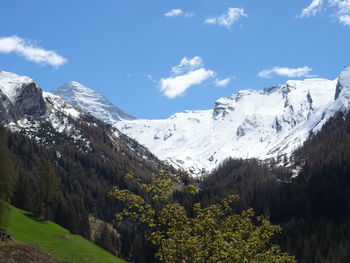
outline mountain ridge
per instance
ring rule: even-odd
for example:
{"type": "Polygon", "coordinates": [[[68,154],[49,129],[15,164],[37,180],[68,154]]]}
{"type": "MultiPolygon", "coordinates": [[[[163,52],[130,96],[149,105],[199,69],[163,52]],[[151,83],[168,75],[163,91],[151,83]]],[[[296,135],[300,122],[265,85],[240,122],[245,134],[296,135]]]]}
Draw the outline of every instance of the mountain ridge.
{"type": "Polygon", "coordinates": [[[94,116],[99,119],[105,122],[110,124],[122,120],[131,120],[135,118],[114,105],[105,97],[90,89],[76,81],[71,81],[66,83],[62,86],[54,90],[52,93],[61,97],[68,102],[73,105],[86,110],[90,112],[94,116]]]}
{"type": "MultiPolygon", "coordinates": [[[[211,171],[224,160],[229,157],[238,158],[256,158],[260,159],[279,158],[284,155],[289,156],[312,134],[318,132],[324,123],[338,111],[347,111],[350,107],[350,67],[345,67],[337,79],[331,80],[316,78],[300,80],[289,80],[282,84],[258,90],[242,90],[228,96],[219,98],[215,103],[213,108],[208,110],[189,110],[174,114],[167,119],[159,120],[152,120],[134,119],[129,114],[125,120],[119,115],[113,115],[114,110],[119,109],[111,104],[108,99],[77,82],[69,82],[56,90],[55,95],[41,90],[29,77],[18,77],[17,81],[0,80],[0,91],[4,81],[20,90],[22,86],[32,85],[32,95],[38,99],[41,95],[45,102],[39,115],[45,115],[59,132],[64,130],[73,132],[69,136],[87,141],[75,129],[68,125],[67,117],[57,119],[58,113],[78,120],[89,114],[106,123],[112,125],[115,137],[125,134],[144,146],[160,159],[178,168],[186,170],[197,176],[211,171]]],[[[4,93],[0,93],[3,102],[0,106],[5,109],[5,113],[0,114],[0,119],[11,119],[10,116],[22,116],[27,115],[31,118],[29,106],[19,115],[18,104],[13,98],[9,99],[4,93]]],[[[28,121],[20,122],[8,121],[10,127],[19,129],[28,126],[28,121]]],[[[29,105],[40,110],[41,102],[36,104],[29,100],[29,105]]],[[[12,78],[17,75],[8,72],[12,78]]]]}
{"type": "Polygon", "coordinates": [[[290,156],[311,134],[317,132],[328,119],[338,111],[349,109],[350,88],[349,67],[345,67],[338,79],[332,80],[317,78],[301,80],[289,80],[282,84],[259,90],[243,90],[229,96],[220,98],[216,101],[213,109],[198,111],[186,111],[175,114],[165,120],[142,120],[122,121],[115,124],[117,128],[147,147],[159,158],[168,162],[177,167],[185,169],[196,175],[209,172],[228,157],[239,158],[256,158],[260,159],[277,158],[284,155],[290,156]],[[337,89],[339,94],[336,96],[337,89]]]}
{"type": "Polygon", "coordinates": [[[93,138],[86,130],[87,127],[98,130],[98,133],[104,133],[105,138],[104,141],[109,143],[119,151],[130,151],[127,155],[135,155],[134,158],[151,163],[156,167],[162,165],[158,159],[144,147],[132,139],[125,135],[120,133],[117,128],[111,126],[108,122],[104,122],[98,118],[94,117],[90,112],[85,109],[73,105],[64,99],[52,93],[43,91],[37,83],[31,78],[4,71],[0,71],[0,123],[13,132],[20,132],[42,144],[50,146],[68,143],[74,145],[82,151],[93,151],[91,145],[93,138]]]}

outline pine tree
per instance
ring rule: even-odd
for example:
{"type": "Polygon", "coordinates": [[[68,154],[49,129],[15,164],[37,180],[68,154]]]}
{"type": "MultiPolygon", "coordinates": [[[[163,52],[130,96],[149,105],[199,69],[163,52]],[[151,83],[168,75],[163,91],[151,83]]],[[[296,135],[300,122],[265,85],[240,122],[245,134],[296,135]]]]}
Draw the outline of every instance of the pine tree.
{"type": "Polygon", "coordinates": [[[10,201],[11,196],[13,191],[14,173],[13,166],[8,149],[5,145],[3,138],[0,138],[0,228],[6,228],[9,220],[9,209],[5,202],[10,201]]]}
{"type": "Polygon", "coordinates": [[[11,197],[13,191],[14,179],[14,174],[13,165],[11,160],[9,151],[5,145],[3,138],[0,138],[0,199],[2,199],[5,201],[9,201],[11,197]]]}
{"type": "Polygon", "coordinates": [[[35,212],[36,216],[42,216],[45,220],[49,219],[50,215],[50,208],[52,204],[57,190],[58,184],[58,179],[55,173],[55,169],[50,161],[45,161],[39,168],[37,172],[38,174],[39,183],[38,187],[38,191],[35,197],[35,208],[36,206],[35,212]]]}

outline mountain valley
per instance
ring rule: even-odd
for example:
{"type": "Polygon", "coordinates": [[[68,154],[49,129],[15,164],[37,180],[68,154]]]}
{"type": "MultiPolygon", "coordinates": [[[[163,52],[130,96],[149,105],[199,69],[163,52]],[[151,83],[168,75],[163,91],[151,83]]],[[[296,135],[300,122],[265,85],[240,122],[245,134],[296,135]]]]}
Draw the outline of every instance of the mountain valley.
{"type": "Polygon", "coordinates": [[[0,131],[0,158],[5,165],[0,168],[13,175],[13,185],[8,201],[15,206],[28,211],[41,218],[49,219],[63,226],[73,233],[81,235],[114,254],[131,262],[154,262],[154,249],[145,236],[146,230],[137,224],[116,222],[113,215],[122,209],[121,204],[107,196],[110,189],[131,189],[146,195],[133,184],[127,181],[124,176],[131,171],[142,181],[149,182],[154,174],[167,170],[174,174],[189,171],[191,176],[184,176],[169,198],[171,202],[178,202],[190,211],[196,201],[208,206],[230,194],[240,194],[240,203],[238,209],[253,208],[257,215],[265,215],[273,223],[283,225],[284,232],[275,241],[286,251],[294,255],[302,263],[336,262],[347,262],[350,256],[348,233],[349,229],[349,150],[350,67],[346,67],[336,80],[317,79],[291,80],[279,85],[261,90],[246,90],[217,100],[212,110],[186,111],[176,114],[165,120],[147,120],[135,119],[110,103],[107,99],[76,82],[71,82],[53,92],[45,92],[30,78],[3,71],[0,72],[0,120],[3,126],[0,131]],[[190,183],[196,184],[200,190],[194,198],[183,187],[190,183]],[[97,230],[91,222],[91,218],[101,226],[97,230]]]}

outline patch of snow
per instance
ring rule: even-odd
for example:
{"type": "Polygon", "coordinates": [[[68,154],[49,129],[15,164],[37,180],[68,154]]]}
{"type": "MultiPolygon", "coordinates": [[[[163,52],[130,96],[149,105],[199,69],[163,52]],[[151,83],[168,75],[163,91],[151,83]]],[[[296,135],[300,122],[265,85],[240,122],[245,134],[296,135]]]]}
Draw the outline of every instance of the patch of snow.
{"type": "Polygon", "coordinates": [[[217,100],[213,109],[200,111],[186,111],[172,115],[169,119],[161,120],[125,120],[114,123],[116,127],[122,132],[133,138],[145,146],[159,158],[179,167],[187,170],[194,174],[199,175],[203,172],[209,172],[228,157],[241,158],[254,158],[265,159],[285,154],[289,155],[307,139],[310,133],[319,123],[325,109],[333,103],[337,80],[316,79],[292,80],[277,86],[261,90],[244,90],[230,96],[221,98],[217,100]]]}
{"type": "Polygon", "coordinates": [[[302,167],[301,166],[297,166],[297,167],[291,170],[292,174],[291,177],[292,179],[298,177],[300,172],[302,171],[302,167]]]}
{"type": "Polygon", "coordinates": [[[23,84],[28,84],[34,82],[32,79],[26,76],[20,76],[16,74],[4,71],[0,71],[0,89],[8,98],[12,103],[15,103],[16,99],[22,88],[23,84]]]}
{"type": "Polygon", "coordinates": [[[49,108],[53,109],[56,111],[61,112],[75,119],[77,119],[81,116],[82,112],[82,110],[78,108],[73,106],[65,101],[65,100],[58,96],[48,92],[43,92],[43,96],[46,102],[47,101],[48,102],[50,106],[49,108]]]}
{"type": "Polygon", "coordinates": [[[134,118],[121,110],[108,101],[108,99],[92,90],[75,81],[72,81],[65,84],[52,92],[52,93],[57,95],[61,97],[71,104],[75,106],[79,107],[91,113],[95,117],[107,123],[113,123],[117,121],[124,120],[130,120],[134,118]]]}

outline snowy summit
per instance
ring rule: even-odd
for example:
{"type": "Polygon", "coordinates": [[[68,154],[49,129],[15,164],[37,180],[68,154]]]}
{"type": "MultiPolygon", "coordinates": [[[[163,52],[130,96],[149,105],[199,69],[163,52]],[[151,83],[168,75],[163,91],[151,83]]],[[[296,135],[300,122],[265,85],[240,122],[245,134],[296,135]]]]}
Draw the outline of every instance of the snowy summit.
{"type": "Polygon", "coordinates": [[[75,81],[71,81],[53,91],[52,93],[59,96],[68,102],[73,105],[81,108],[88,111],[95,117],[105,122],[110,124],[122,120],[130,120],[135,119],[123,111],[109,102],[107,98],[101,95],[79,83],[75,81]]]}
{"type": "Polygon", "coordinates": [[[9,100],[14,104],[17,98],[21,93],[21,92],[25,86],[25,85],[35,82],[30,78],[26,76],[19,76],[13,73],[8,72],[4,71],[0,71],[0,89],[3,94],[6,95],[9,100]]]}
{"type": "Polygon", "coordinates": [[[349,109],[350,87],[350,67],[346,67],[337,80],[320,79],[290,80],[280,85],[260,90],[244,90],[230,96],[221,98],[217,100],[213,109],[198,111],[186,111],[175,114],[168,119],[160,120],[127,120],[116,123],[118,129],[149,148],[157,157],[174,165],[185,169],[197,175],[203,172],[209,172],[228,157],[265,159],[285,155],[289,155],[305,141],[311,133],[317,132],[328,119],[338,111],[349,109]]]}

